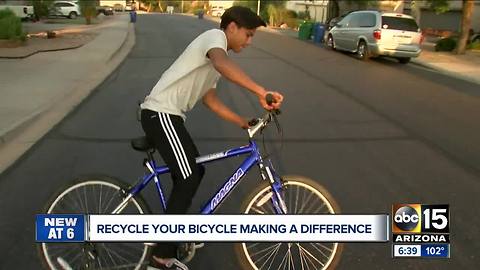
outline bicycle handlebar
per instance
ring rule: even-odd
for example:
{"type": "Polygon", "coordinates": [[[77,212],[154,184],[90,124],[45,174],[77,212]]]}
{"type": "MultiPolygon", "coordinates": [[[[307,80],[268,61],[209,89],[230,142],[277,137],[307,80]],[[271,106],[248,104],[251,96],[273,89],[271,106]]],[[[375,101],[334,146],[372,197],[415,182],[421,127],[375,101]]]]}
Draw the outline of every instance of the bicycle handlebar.
{"type": "MultiPolygon", "coordinates": [[[[273,119],[275,120],[277,124],[277,129],[278,127],[278,123],[276,119],[276,115],[280,114],[280,110],[276,109],[274,109],[269,111],[261,118],[255,118],[249,121],[248,124],[251,128],[248,128],[248,133],[250,138],[253,138],[255,134],[259,131],[263,130],[271,121],[273,119]]],[[[271,93],[267,94],[265,98],[268,105],[272,105],[275,101],[274,97],[271,93]]]]}

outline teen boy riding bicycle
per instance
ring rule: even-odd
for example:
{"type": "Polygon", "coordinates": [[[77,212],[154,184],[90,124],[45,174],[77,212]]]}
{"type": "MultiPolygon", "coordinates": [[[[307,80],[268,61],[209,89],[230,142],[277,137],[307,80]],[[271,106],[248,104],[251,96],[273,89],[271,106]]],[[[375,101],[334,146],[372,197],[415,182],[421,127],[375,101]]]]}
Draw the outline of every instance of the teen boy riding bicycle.
{"type": "MultiPolygon", "coordinates": [[[[183,214],[187,212],[203,176],[204,168],[196,164],[195,159],[199,154],[196,147],[184,125],[185,113],[190,110],[201,97],[206,106],[225,120],[232,122],[242,128],[248,128],[248,121],[231,110],[218,99],[216,92],[216,84],[221,75],[256,95],[262,107],[268,110],[278,109],[282,103],[283,97],[279,92],[269,92],[246,75],[228,56],[227,51],[231,50],[237,54],[250,44],[257,28],[266,25],[264,21],[249,9],[245,7],[235,6],[225,11],[221,18],[220,29],[213,29],[206,31],[193,40],[173,64],[166,70],[145,100],[141,105],[141,123],[147,137],[155,146],[170,170],[174,184],[173,189],[167,204],[166,214],[183,214]],[[266,103],[266,96],[268,92],[274,96],[274,102],[271,106],[266,103]]],[[[154,247],[152,258],[150,262],[151,266],[163,269],[174,269],[187,270],[187,266],[175,259],[177,246],[173,243],[160,243],[154,247]]]]}

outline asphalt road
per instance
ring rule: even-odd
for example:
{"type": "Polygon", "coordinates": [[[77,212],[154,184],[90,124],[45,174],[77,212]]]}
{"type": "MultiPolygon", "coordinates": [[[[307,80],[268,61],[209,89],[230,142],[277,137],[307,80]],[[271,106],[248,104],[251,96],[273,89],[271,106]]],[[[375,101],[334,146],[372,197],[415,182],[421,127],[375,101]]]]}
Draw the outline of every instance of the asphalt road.
{"type": "MultiPolygon", "coordinates": [[[[253,78],[267,87],[285,93],[285,100],[281,122],[284,130],[283,147],[278,143],[280,138],[271,133],[267,136],[268,145],[278,169],[282,174],[300,174],[314,179],[326,187],[337,200],[344,213],[390,213],[392,203],[414,202],[450,204],[452,258],[448,260],[391,259],[391,244],[347,244],[338,269],[476,269],[480,263],[479,248],[478,212],[480,188],[480,130],[478,119],[480,108],[478,86],[448,77],[411,65],[401,65],[385,58],[361,63],[348,54],[329,51],[315,45],[272,33],[258,32],[252,45],[239,55],[230,54],[253,78]]],[[[135,117],[136,103],[148,93],[162,73],[197,34],[216,25],[212,22],[191,17],[170,15],[141,15],[136,26],[137,45],[121,66],[87,99],[0,177],[0,269],[41,269],[34,242],[34,215],[40,213],[45,203],[56,190],[78,176],[93,173],[110,175],[133,183],[144,172],[141,165],[143,155],[130,149],[129,139],[143,134],[135,117]]],[[[186,123],[201,153],[206,154],[245,144],[247,140],[242,130],[222,121],[199,104],[188,116],[186,123]]],[[[231,244],[208,244],[189,265],[191,269],[239,269],[231,244]]],[[[221,81],[218,88],[220,97],[236,111],[245,116],[259,116],[262,112],[254,96],[226,81],[221,81]]],[[[192,208],[193,213],[239,163],[239,158],[207,166],[207,172],[192,208]]],[[[219,210],[223,213],[236,213],[242,199],[259,179],[254,170],[219,210]]],[[[151,187],[144,195],[154,211],[160,210],[151,187]]]]}

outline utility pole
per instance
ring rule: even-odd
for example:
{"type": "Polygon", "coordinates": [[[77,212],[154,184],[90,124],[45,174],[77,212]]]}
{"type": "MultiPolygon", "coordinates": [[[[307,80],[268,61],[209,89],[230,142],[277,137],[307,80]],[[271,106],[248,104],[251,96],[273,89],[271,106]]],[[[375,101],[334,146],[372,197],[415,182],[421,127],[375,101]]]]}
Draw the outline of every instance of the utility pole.
{"type": "Polygon", "coordinates": [[[258,0],[257,3],[257,15],[259,15],[260,11],[260,0],[258,0]]]}
{"type": "Polygon", "coordinates": [[[184,11],[184,1],[182,0],[181,3],[181,12],[183,15],[184,11]]]}

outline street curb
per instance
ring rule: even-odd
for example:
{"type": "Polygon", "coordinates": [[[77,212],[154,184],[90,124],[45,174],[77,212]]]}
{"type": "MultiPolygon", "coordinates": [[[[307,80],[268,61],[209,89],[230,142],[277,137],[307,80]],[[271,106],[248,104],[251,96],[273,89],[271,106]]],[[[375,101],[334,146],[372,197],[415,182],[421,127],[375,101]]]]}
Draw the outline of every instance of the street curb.
{"type": "Polygon", "coordinates": [[[7,144],[20,134],[35,120],[39,117],[41,116],[42,112],[46,111],[56,102],[51,102],[53,103],[48,104],[45,106],[38,109],[21,120],[11,125],[3,135],[0,135],[0,150],[3,145],[7,144]]]}
{"type": "Polygon", "coordinates": [[[84,87],[75,89],[65,95],[51,101],[52,102],[42,107],[20,121],[13,125],[11,129],[0,135],[0,152],[4,152],[8,153],[8,160],[5,160],[7,155],[0,159],[0,174],[11,165],[31,147],[55,126],[79,104],[93,92],[98,86],[102,84],[115,69],[124,61],[128,54],[133,48],[135,44],[135,34],[134,25],[129,23],[124,39],[121,44],[105,62],[106,66],[102,72],[97,72],[91,74],[90,83],[84,87]],[[25,141],[21,136],[29,138],[25,141]]]}
{"type": "Polygon", "coordinates": [[[480,86],[480,78],[470,77],[472,76],[467,76],[457,72],[453,72],[446,69],[442,69],[434,65],[424,62],[421,60],[416,59],[412,59],[411,62],[412,64],[426,68],[436,71],[442,74],[447,76],[452,77],[466,81],[471,82],[469,83],[479,84],[480,86]]]}
{"type": "Polygon", "coordinates": [[[26,55],[20,56],[0,56],[0,59],[24,59],[29,57],[38,53],[48,52],[52,52],[68,50],[75,49],[79,48],[85,45],[85,44],[75,46],[56,49],[38,50],[26,55]]]}
{"type": "Polygon", "coordinates": [[[107,62],[110,62],[114,57],[115,56],[120,52],[127,42],[129,35],[135,35],[134,28],[135,23],[129,23],[129,29],[125,34],[124,40],[123,41],[119,47],[115,49],[108,59],[107,62]]]}

